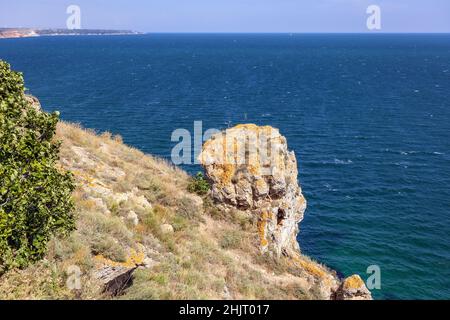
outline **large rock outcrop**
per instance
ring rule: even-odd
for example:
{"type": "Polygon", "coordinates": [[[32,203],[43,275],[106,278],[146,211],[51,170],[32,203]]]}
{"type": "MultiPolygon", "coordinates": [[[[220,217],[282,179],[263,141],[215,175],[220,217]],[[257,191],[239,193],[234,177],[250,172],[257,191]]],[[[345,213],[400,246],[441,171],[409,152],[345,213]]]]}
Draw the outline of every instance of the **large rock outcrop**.
{"type": "Polygon", "coordinates": [[[299,231],[298,224],[302,220],[306,207],[306,201],[297,180],[297,162],[294,152],[288,150],[286,138],[280,134],[279,130],[269,126],[259,126],[252,124],[242,124],[213,135],[204,143],[199,159],[212,185],[212,196],[219,206],[241,210],[257,216],[258,220],[258,232],[262,252],[270,251],[279,256],[283,254],[290,257],[294,263],[309,274],[320,283],[321,296],[328,299],[350,300],[359,299],[371,299],[370,291],[368,291],[363,281],[357,274],[343,280],[339,279],[335,273],[319,265],[302,258],[297,240],[297,235],[299,231]]]}
{"type": "Polygon", "coordinates": [[[294,152],[288,150],[286,139],[280,134],[278,129],[267,126],[262,127],[251,124],[244,124],[228,129],[224,132],[212,136],[204,145],[199,158],[212,184],[212,196],[218,203],[257,214],[259,218],[258,227],[262,251],[271,250],[277,254],[294,252],[298,252],[299,248],[296,239],[298,231],[298,223],[302,220],[306,205],[306,201],[297,182],[297,162],[294,152]]]}

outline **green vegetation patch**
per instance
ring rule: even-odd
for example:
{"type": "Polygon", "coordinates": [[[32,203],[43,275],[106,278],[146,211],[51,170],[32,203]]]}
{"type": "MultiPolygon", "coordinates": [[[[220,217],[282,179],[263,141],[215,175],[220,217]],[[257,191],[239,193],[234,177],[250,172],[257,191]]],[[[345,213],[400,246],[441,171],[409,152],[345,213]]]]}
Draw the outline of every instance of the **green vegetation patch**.
{"type": "Polygon", "coordinates": [[[192,193],[195,193],[199,195],[205,195],[209,192],[210,188],[210,185],[201,172],[197,172],[196,176],[192,177],[190,182],[188,186],[188,191],[192,193]]]}

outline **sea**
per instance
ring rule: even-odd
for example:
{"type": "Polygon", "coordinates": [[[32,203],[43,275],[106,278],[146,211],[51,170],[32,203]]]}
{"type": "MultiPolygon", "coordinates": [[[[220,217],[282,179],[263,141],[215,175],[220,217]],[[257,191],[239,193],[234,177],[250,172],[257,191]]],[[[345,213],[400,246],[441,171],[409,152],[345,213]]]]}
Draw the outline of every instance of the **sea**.
{"type": "MultiPolygon", "coordinates": [[[[277,127],[287,139],[289,149],[294,150],[299,163],[299,181],[309,204],[297,238],[303,252],[345,276],[356,273],[369,282],[374,299],[450,299],[450,34],[149,34],[124,36],[76,36],[44,37],[0,40],[0,58],[9,62],[15,70],[23,72],[28,91],[38,97],[46,111],[60,110],[62,120],[80,123],[85,127],[121,135],[126,143],[151,154],[171,160],[171,150],[179,141],[171,139],[175,129],[186,129],[194,137],[194,121],[201,121],[203,131],[212,128],[223,129],[243,122],[277,127]]],[[[182,165],[191,175],[202,169],[197,163],[182,165]]]]}

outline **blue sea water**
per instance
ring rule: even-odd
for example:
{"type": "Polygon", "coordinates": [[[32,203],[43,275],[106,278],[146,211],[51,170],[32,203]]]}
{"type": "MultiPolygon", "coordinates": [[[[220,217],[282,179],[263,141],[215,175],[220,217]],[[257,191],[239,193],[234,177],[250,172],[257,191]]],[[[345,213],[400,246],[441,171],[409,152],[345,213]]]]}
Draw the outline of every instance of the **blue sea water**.
{"type": "MultiPolygon", "coordinates": [[[[308,208],[298,238],[302,251],[346,276],[357,272],[366,280],[368,265],[378,265],[381,270],[381,290],[371,290],[376,299],[450,299],[450,35],[430,35],[244,34],[157,34],[139,36],[67,37],[48,37],[0,40],[0,58],[9,61],[15,69],[24,72],[27,88],[40,99],[46,111],[59,110],[64,120],[82,123],[86,127],[121,134],[125,142],[146,152],[169,158],[172,147],[171,134],[174,129],[185,128],[193,132],[193,121],[202,119],[204,128],[225,128],[230,125],[247,122],[272,125],[279,128],[296,154],[299,162],[299,179],[308,202],[308,208]]],[[[192,173],[200,169],[193,165],[183,167],[192,173]]]]}

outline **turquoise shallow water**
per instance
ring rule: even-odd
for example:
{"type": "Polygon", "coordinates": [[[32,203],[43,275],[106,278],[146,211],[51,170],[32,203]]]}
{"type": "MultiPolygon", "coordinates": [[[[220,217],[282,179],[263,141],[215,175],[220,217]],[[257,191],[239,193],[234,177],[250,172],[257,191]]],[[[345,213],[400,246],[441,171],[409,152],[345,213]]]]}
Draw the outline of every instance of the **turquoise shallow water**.
{"type": "MultiPolygon", "coordinates": [[[[450,35],[234,35],[161,35],[98,37],[58,37],[0,40],[0,58],[8,60],[14,68],[24,72],[27,86],[41,101],[46,110],[60,110],[64,120],[79,122],[85,126],[122,134],[125,142],[153,154],[169,158],[174,143],[169,140],[175,128],[188,128],[192,133],[194,120],[203,120],[204,128],[223,128],[236,123],[251,122],[279,127],[299,159],[300,181],[308,201],[308,207],[298,240],[304,252],[346,275],[357,273],[367,279],[366,268],[375,264],[381,267],[381,290],[372,290],[376,298],[400,299],[417,298],[449,299],[450,293],[450,35]]],[[[192,173],[200,169],[196,166],[184,166],[192,173]]]]}

